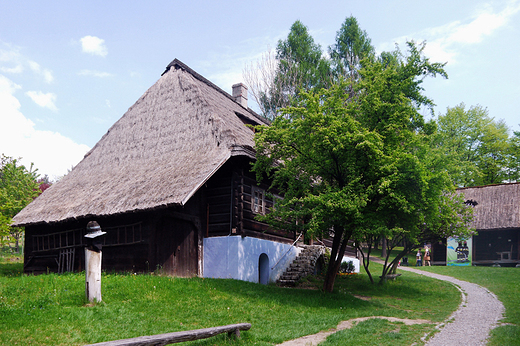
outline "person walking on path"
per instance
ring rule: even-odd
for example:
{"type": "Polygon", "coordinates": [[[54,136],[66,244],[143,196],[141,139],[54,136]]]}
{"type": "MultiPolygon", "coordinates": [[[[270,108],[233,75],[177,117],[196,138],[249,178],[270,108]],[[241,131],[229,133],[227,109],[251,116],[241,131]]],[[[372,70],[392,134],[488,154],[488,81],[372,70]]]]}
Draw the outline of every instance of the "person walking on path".
{"type": "Polygon", "coordinates": [[[492,292],[481,286],[448,276],[426,272],[418,269],[407,267],[400,267],[400,269],[409,271],[441,280],[447,281],[452,283],[458,287],[462,294],[462,301],[458,309],[449,317],[440,330],[426,344],[426,346],[451,346],[470,345],[474,346],[485,345],[490,332],[499,322],[502,318],[505,310],[503,305],[492,292]]]}
{"type": "Polygon", "coordinates": [[[422,266],[422,255],[420,249],[417,251],[416,258],[416,266],[422,266]]]}
{"type": "Polygon", "coordinates": [[[431,254],[428,247],[425,248],[424,261],[424,266],[431,266],[431,254]]]}

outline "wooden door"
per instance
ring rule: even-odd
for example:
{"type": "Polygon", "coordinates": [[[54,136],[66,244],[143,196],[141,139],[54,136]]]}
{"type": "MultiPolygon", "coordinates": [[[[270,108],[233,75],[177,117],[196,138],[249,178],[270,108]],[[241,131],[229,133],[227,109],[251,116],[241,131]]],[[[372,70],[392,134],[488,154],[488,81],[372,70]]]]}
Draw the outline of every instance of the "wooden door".
{"type": "Polygon", "coordinates": [[[193,224],[188,221],[168,217],[163,219],[158,228],[157,247],[157,259],[161,270],[168,275],[184,277],[197,276],[197,266],[198,262],[197,249],[197,233],[193,224]]]}

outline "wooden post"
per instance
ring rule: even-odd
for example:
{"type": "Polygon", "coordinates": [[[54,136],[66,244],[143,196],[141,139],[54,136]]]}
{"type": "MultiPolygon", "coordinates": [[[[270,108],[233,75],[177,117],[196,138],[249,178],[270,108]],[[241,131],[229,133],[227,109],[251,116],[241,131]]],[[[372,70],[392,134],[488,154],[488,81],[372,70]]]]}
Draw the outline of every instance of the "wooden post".
{"type": "Polygon", "coordinates": [[[102,246],[101,239],[100,237],[107,233],[102,231],[99,225],[96,221],[92,221],[87,224],[87,233],[85,236],[87,243],[85,250],[85,263],[86,277],[85,286],[86,298],[91,302],[98,301],[96,302],[101,302],[101,251],[102,246]]]}
{"type": "Polygon", "coordinates": [[[91,302],[98,301],[96,302],[101,302],[101,258],[102,252],[98,252],[85,248],[86,276],[85,286],[86,294],[87,299],[91,302]]]}

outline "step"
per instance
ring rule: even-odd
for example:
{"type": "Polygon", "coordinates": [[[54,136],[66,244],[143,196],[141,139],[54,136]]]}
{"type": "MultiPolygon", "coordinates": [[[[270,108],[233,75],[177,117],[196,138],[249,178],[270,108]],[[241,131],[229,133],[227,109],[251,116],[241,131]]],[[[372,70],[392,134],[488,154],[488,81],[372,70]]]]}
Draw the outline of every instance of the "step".
{"type": "Polygon", "coordinates": [[[302,250],[299,254],[287,268],[277,281],[277,284],[283,286],[295,286],[297,281],[299,281],[303,277],[313,273],[314,271],[314,266],[318,258],[323,252],[323,247],[319,246],[305,245],[302,250]]]}

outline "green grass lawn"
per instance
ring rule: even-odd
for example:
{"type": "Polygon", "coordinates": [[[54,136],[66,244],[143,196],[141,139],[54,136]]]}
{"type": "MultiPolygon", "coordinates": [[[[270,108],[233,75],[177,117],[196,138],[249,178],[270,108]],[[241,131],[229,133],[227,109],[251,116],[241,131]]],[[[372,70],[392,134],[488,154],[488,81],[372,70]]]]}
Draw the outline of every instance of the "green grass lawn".
{"type": "MultiPolygon", "coordinates": [[[[407,273],[397,280],[383,286],[371,285],[363,274],[338,278],[335,291],[330,295],[314,287],[321,287],[322,281],[311,279],[301,284],[307,289],[290,289],[238,281],[194,278],[184,279],[150,275],[104,274],[102,280],[103,303],[87,304],[84,297],[84,273],[74,274],[29,276],[21,274],[22,264],[3,260],[0,264],[0,344],[19,345],[77,345],[139,336],[210,327],[235,323],[248,322],[252,324],[251,330],[243,333],[239,341],[224,335],[189,343],[191,345],[270,345],[335,327],[340,321],[363,316],[392,316],[411,319],[420,318],[440,322],[458,306],[460,295],[451,285],[407,273]],[[431,300],[443,302],[432,306],[431,300]]],[[[420,341],[420,337],[433,330],[433,325],[426,324],[409,328],[397,327],[402,331],[395,334],[395,328],[385,324],[380,333],[399,337],[407,344],[420,341]]],[[[348,341],[342,341],[331,343],[349,345],[348,341]]],[[[395,345],[395,340],[385,344],[395,345]]]]}
{"type": "MultiPolygon", "coordinates": [[[[426,319],[436,322],[442,321],[456,309],[460,301],[460,293],[450,284],[406,272],[395,281],[391,281],[384,285],[370,285],[366,274],[338,277],[333,294],[321,292],[321,280],[312,278],[303,282],[300,289],[279,288],[273,285],[264,286],[242,281],[193,278],[185,279],[151,275],[113,274],[105,273],[102,279],[103,303],[87,304],[84,297],[84,273],[31,276],[21,275],[22,263],[4,257],[0,262],[0,345],[77,345],[126,338],[245,322],[253,324],[251,330],[244,332],[239,340],[222,335],[208,339],[186,343],[190,345],[273,345],[284,341],[335,327],[340,321],[366,316],[390,316],[413,319],[426,319]]],[[[401,323],[391,323],[384,320],[369,320],[358,324],[350,330],[337,333],[329,338],[325,345],[399,345],[422,344],[420,338],[434,329],[433,324],[406,326],[401,323]]],[[[374,263],[373,272],[379,274],[380,268],[374,263]]]]}

